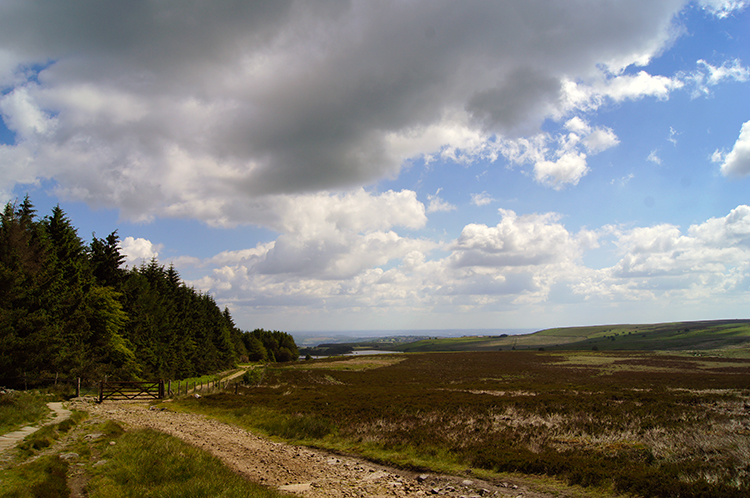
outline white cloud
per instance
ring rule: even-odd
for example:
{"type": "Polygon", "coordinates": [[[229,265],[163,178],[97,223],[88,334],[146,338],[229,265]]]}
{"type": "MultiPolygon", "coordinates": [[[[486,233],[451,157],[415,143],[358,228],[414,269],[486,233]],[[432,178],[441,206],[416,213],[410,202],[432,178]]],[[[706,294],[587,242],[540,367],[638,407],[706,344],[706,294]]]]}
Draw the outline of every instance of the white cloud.
{"type": "Polygon", "coordinates": [[[510,267],[548,264],[557,261],[576,259],[580,254],[580,244],[559,222],[560,216],[555,213],[538,214],[518,216],[514,211],[499,209],[503,220],[495,227],[477,224],[466,225],[459,237],[451,247],[453,251],[452,265],[456,267],[510,267]]]}
{"type": "Polygon", "coordinates": [[[723,217],[713,218],[683,230],[671,224],[627,228],[608,226],[595,230],[568,231],[558,213],[518,214],[509,210],[499,209],[501,220],[494,226],[475,223],[466,225],[458,238],[440,247],[430,242],[379,230],[368,233],[338,232],[324,241],[281,236],[277,240],[246,251],[223,253],[202,263],[215,269],[208,277],[190,283],[213,293],[223,303],[256,316],[296,317],[297,329],[304,329],[311,316],[345,317],[350,320],[376,320],[381,324],[398,317],[420,318],[420,324],[446,327],[448,313],[465,322],[469,317],[530,306],[542,313],[552,313],[562,304],[590,305],[585,310],[626,308],[626,303],[668,303],[681,309],[700,309],[706,300],[717,299],[729,302],[746,302],[750,278],[750,206],[739,206],[723,217]],[[596,270],[585,265],[585,255],[592,250],[607,250],[612,245],[618,250],[616,264],[596,270]]]}
{"type": "Polygon", "coordinates": [[[149,261],[153,258],[157,258],[162,247],[162,244],[153,244],[149,239],[129,237],[124,238],[120,243],[121,253],[125,256],[127,265],[132,266],[136,266],[149,261]]]}
{"type": "Polygon", "coordinates": [[[21,140],[27,140],[32,139],[39,135],[45,135],[51,132],[54,128],[56,124],[56,120],[50,117],[48,114],[41,110],[31,95],[28,87],[20,87],[3,96],[0,100],[0,112],[7,127],[11,130],[18,134],[21,140]]]}
{"type": "Polygon", "coordinates": [[[534,164],[535,178],[537,182],[550,186],[556,190],[560,190],[567,185],[577,185],[581,178],[589,171],[586,160],[586,155],[582,153],[566,152],[555,161],[541,161],[534,164]]]}
{"type": "Polygon", "coordinates": [[[629,173],[629,174],[622,177],[618,179],[614,179],[609,182],[613,185],[617,183],[621,186],[624,186],[631,180],[635,177],[634,173],[629,173]]]}
{"type": "Polygon", "coordinates": [[[724,217],[710,219],[703,223],[690,226],[685,234],[678,226],[667,224],[621,230],[611,227],[607,228],[615,237],[614,242],[622,257],[616,265],[590,274],[584,281],[572,285],[580,295],[607,297],[611,299],[659,300],[663,303],[678,303],[682,307],[687,302],[692,302],[694,306],[702,306],[705,300],[716,299],[741,300],[750,286],[750,207],[741,204],[724,217]]]}
{"type": "Polygon", "coordinates": [[[654,148],[649,154],[646,159],[648,161],[653,163],[657,165],[661,165],[662,164],[662,160],[661,159],[658,155],[658,151],[654,148]]]}
{"type": "Polygon", "coordinates": [[[440,212],[448,212],[456,210],[456,206],[449,203],[440,197],[439,194],[442,189],[443,188],[439,188],[434,195],[428,194],[428,198],[429,202],[427,209],[427,213],[440,212]]]}
{"type": "MultiPolygon", "coordinates": [[[[739,136],[731,151],[724,156],[721,168],[722,173],[726,176],[745,176],[750,174],[750,120],[742,125],[739,136]]],[[[718,150],[712,155],[712,160],[721,160],[721,154],[717,155],[718,150]]]]}
{"type": "Polygon", "coordinates": [[[589,153],[596,154],[619,144],[619,140],[611,128],[603,127],[599,127],[589,134],[583,141],[584,144],[589,153]]]}
{"type": "Polygon", "coordinates": [[[565,123],[564,127],[570,131],[577,134],[582,135],[587,135],[591,133],[591,128],[588,123],[578,116],[574,116],[565,123]]]}
{"type": "Polygon", "coordinates": [[[383,265],[414,250],[430,250],[435,243],[399,236],[392,228],[420,229],[426,224],[425,208],[412,191],[389,192],[370,194],[361,189],[349,194],[319,194],[304,196],[285,196],[274,199],[275,205],[269,208],[279,217],[268,224],[282,234],[273,242],[260,244],[254,248],[240,251],[223,252],[205,262],[206,265],[232,269],[233,274],[241,267],[240,274],[249,273],[260,275],[288,275],[326,280],[347,278],[358,274],[365,269],[383,265]]]}
{"type": "Polygon", "coordinates": [[[560,216],[554,213],[522,215],[506,210],[498,210],[503,220],[494,227],[478,224],[467,225],[458,239],[441,248],[450,254],[440,259],[430,259],[430,253],[439,247],[428,241],[400,237],[392,232],[373,232],[368,234],[338,233],[340,244],[333,240],[300,241],[295,237],[281,236],[275,241],[248,251],[223,253],[204,263],[216,267],[212,275],[190,283],[215,294],[222,302],[240,304],[254,310],[284,309],[291,313],[303,313],[310,309],[325,309],[327,313],[346,312],[371,314],[387,309],[389,314],[403,312],[425,313],[434,307],[443,311],[450,309],[464,313],[486,307],[507,306],[519,300],[531,302],[544,301],[553,283],[577,277],[581,270],[578,262],[584,250],[596,247],[598,235],[586,229],[572,235],[559,222],[560,216]],[[389,270],[379,267],[389,262],[389,270]]]}
{"type": "Polygon", "coordinates": [[[677,145],[677,138],[676,138],[680,133],[676,131],[673,127],[670,126],[669,132],[669,136],[667,140],[675,146],[677,145]]]}
{"type": "Polygon", "coordinates": [[[750,68],[743,66],[739,59],[734,59],[725,61],[719,66],[714,66],[702,59],[697,61],[698,68],[690,74],[682,75],[683,79],[692,87],[691,96],[695,98],[702,96],[708,96],[712,93],[710,88],[725,81],[745,82],[750,80],[750,68]]]}
{"type": "Polygon", "coordinates": [[[750,3],[746,0],[701,0],[700,3],[705,10],[719,18],[724,18],[729,16],[736,12],[744,10],[750,3]]]}
{"type": "Polygon", "coordinates": [[[482,193],[471,193],[471,201],[473,205],[479,206],[483,206],[488,205],[496,200],[484,190],[482,193]]]}

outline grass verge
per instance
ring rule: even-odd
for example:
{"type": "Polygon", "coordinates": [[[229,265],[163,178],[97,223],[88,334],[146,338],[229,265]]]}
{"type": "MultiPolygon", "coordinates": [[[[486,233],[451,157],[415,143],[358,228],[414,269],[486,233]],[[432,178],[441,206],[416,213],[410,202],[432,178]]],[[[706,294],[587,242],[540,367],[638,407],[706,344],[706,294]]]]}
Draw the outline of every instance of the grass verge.
{"type": "Polygon", "coordinates": [[[50,399],[44,395],[14,391],[8,394],[4,394],[0,395],[0,435],[8,433],[27,425],[31,425],[45,417],[50,411],[46,404],[50,399]]]}
{"type": "Polygon", "coordinates": [[[178,497],[266,498],[277,498],[285,495],[268,488],[248,482],[223,465],[219,459],[178,439],[153,430],[146,429],[127,433],[118,438],[115,445],[106,445],[101,455],[103,464],[92,466],[92,477],[88,484],[88,496],[92,498],[159,497],[178,497]]]}
{"type": "Polygon", "coordinates": [[[28,458],[49,447],[62,436],[70,431],[76,425],[81,421],[86,418],[87,414],[82,412],[73,412],[69,418],[59,423],[47,425],[26,437],[23,442],[17,445],[16,450],[19,455],[22,459],[28,458]]]}
{"type": "Polygon", "coordinates": [[[75,412],[71,419],[41,429],[27,438],[17,449],[18,463],[0,471],[0,498],[68,498],[73,489],[90,498],[166,497],[279,498],[285,495],[272,489],[246,481],[228,468],[217,458],[174,437],[149,429],[127,432],[118,424],[112,421],[81,425],[65,445],[55,449],[53,454],[46,454],[54,443],[86,417],[85,413],[75,412]],[[28,459],[32,456],[37,456],[32,462],[28,459]]]}

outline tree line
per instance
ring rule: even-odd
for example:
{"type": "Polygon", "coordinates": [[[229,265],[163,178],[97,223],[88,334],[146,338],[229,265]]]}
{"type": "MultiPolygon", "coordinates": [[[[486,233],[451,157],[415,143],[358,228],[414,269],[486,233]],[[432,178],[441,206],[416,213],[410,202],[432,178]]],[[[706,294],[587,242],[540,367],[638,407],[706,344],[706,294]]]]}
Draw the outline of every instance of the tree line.
{"type": "Polygon", "coordinates": [[[103,239],[93,236],[90,245],[84,242],[63,210],[57,205],[47,217],[39,219],[28,195],[23,201],[6,204],[0,220],[0,377],[10,379],[58,376],[96,380],[106,376],[118,379],[186,378],[230,368],[240,361],[292,361],[298,358],[299,352],[290,334],[259,329],[247,333],[236,326],[227,308],[222,311],[210,295],[186,286],[173,266],[165,267],[154,260],[129,269],[125,267],[116,230],[103,239]]]}

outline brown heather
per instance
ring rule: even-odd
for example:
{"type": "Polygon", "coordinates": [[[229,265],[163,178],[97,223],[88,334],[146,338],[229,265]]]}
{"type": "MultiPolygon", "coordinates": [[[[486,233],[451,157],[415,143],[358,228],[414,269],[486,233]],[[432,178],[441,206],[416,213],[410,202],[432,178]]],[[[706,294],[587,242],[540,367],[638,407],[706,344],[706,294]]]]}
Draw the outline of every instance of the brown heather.
{"type": "MultiPolygon", "coordinates": [[[[395,356],[368,369],[343,369],[346,359],[331,359],[268,369],[263,386],[242,391],[241,395],[222,394],[185,402],[192,407],[230,417],[274,435],[318,445],[341,448],[391,460],[398,454],[411,455],[415,467],[436,459],[475,470],[554,476],[573,484],[598,487],[641,496],[749,496],[750,481],[750,360],[696,357],[642,353],[594,353],[484,352],[476,353],[435,353],[395,356]]],[[[397,463],[409,466],[409,458],[403,456],[397,463]]]]}

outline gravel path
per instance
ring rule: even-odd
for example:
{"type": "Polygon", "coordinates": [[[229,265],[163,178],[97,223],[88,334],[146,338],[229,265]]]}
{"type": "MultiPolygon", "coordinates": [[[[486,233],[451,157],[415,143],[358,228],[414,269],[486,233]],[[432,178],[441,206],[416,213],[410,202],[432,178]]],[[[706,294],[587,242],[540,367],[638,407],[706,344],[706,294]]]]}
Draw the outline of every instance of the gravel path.
{"type": "Polygon", "coordinates": [[[106,402],[100,405],[84,403],[72,403],[71,408],[89,411],[94,416],[113,419],[131,428],[151,428],[175,436],[220,458],[231,468],[250,480],[280,489],[302,497],[354,497],[358,496],[377,497],[411,497],[432,495],[453,497],[498,496],[545,498],[553,495],[541,494],[511,483],[489,483],[470,477],[418,474],[377,465],[365,460],[337,455],[319,450],[269,441],[237,427],[222,423],[197,414],[172,412],[134,403],[106,402]]]}

